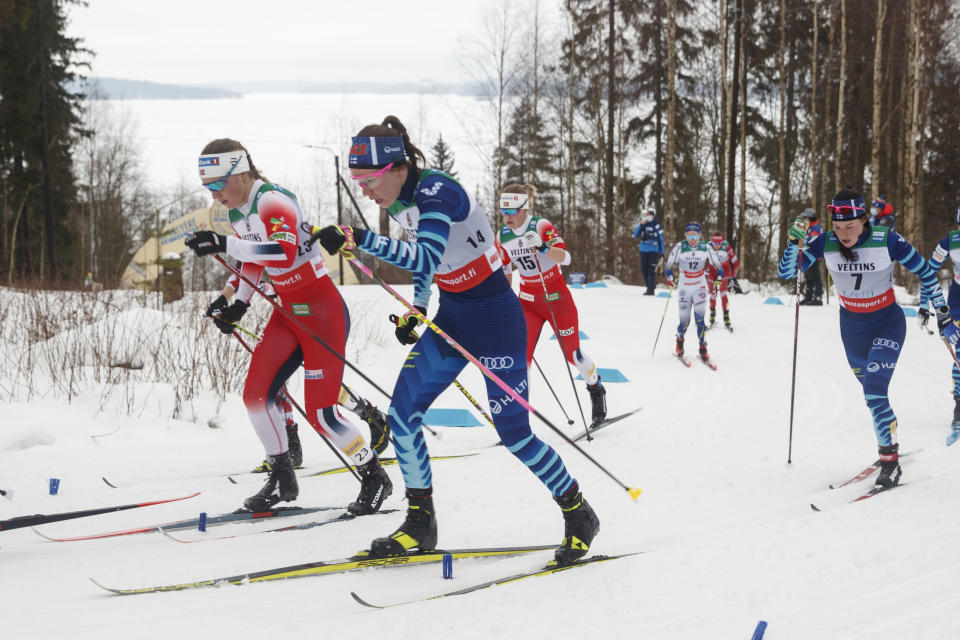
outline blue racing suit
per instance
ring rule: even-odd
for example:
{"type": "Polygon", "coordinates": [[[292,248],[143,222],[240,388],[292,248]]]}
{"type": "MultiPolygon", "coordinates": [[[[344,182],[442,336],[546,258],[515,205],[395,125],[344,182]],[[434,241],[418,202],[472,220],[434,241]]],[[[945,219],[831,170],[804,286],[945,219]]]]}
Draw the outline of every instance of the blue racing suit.
{"type": "MultiPolygon", "coordinates": [[[[431,281],[440,289],[439,308],[433,322],[490,369],[525,400],[528,396],[526,352],[526,326],[520,302],[506,280],[487,217],[455,179],[443,172],[428,170],[410,171],[397,201],[387,209],[392,218],[404,227],[407,240],[391,239],[369,231],[357,231],[357,248],[414,273],[414,303],[425,308],[429,300],[431,281]]],[[[426,330],[407,356],[394,390],[388,417],[392,439],[407,489],[423,489],[433,486],[429,456],[422,432],[423,413],[452,382],[469,361],[432,330],[426,330]]],[[[575,484],[558,453],[531,433],[528,411],[488,378],[487,393],[493,421],[503,444],[533,472],[555,497],[563,494],[575,484]]]]}
{"type": "Polygon", "coordinates": [[[896,443],[897,419],[889,403],[888,386],[899,357],[905,334],[905,319],[902,309],[895,302],[892,278],[894,263],[898,262],[920,277],[922,286],[929,291],[935,305],[939,307],[945,304],[935,273],[921,256],[903,237],[886,227],[867,227],[852,248],[855,257],[853,261],[846,260],[839,251],[840,245],[834,231],[816,238],[800,252],[795,244],[788,244],[779,265],[779,276],[785,280],[796,276],[799,258],[803,271],[815,264],[818,258],[823,259],[834,281],[840,301],[840,332],[849,365],[862,387],[866,402],[871,414],[879,446],[886,447],[896,443]]]}

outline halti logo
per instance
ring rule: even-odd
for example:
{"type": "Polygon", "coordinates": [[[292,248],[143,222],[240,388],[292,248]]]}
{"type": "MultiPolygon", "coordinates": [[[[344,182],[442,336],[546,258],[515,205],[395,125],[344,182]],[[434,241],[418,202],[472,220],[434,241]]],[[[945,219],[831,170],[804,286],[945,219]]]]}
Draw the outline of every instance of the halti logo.
{"type": "Polygon", "coordinates": [[[442,187],[442,183],[436,182],[432,187],[421,189],[421,193],[426,195],[435,196],[442,187]]]}
{"type": "Polygon", "coordinates": [[[403,151],[403,147],[395,147],[385,146],[383,149],[384,153],[391,153],[399,151],[403,151]]]}

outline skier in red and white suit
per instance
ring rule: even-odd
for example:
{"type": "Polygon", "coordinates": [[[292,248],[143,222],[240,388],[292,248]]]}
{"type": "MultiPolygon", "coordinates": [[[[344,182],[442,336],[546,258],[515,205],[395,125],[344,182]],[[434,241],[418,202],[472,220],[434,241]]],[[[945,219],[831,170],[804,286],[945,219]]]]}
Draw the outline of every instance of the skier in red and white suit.
{"type": "Polygon", "coordinates": [[[736,277],[739,267],[739,260],[732,246],[724,238],[720,232],[716,231],[711,234],[710,241],[723,270],[723,276],[718,279],[716,270],[713,265],[708,262],[708,282],[710,315],[709,324],[711,328],[716,322],[716,303],[717,292],[719,288],[725,327],[732,330],[728,306],[728,292],[730,279],[736,277]]]}
{"type": "MultiPolygon", "coordinates": [[[[199,158],[199,176],[214,198],[226,207],[237,237],[226,237],[209,230],[198,231],[185,242],[199,256],[224,252],[243,263],[240,271],[250,282],[257,283],[265,269],[284,308],[312,332],[307,332],[280,310],[274,310],[252,355],[242,399],[271,464],[269,479],[260,492],[244,501],[245,508],[262,512],[278,502],[295,500],[299,491],[289,452],[284,418],[275,400],[282,385],[303,362],[306,412],[311,426],[344,452],[361,473],[361,494],[347,509],[357,515],[376,512],[393,489],[389,479],[359,428],[343,416],[337,406],[345,363],[314,338],[314,334],[338,353],[343,354],[349,329],[349,316],[344,302],[328,274],[318,248],[310,241],[312,226],[305,219],[294,194],[265,180],[258,172],[244,146],[232,139],[218,139],[207,144],[199,158]]],[[[233,304],[215,302],[207,311],[222,332],[229,334],[248,308],[254,289],[240,280],[233,304]]]]}
{"type": "Polygon", "coordinates": [[[606,417],[605,391],[593,361],[580,350],[578,312],[559,266],[570,264],[571,257],[563,240],[553,225],[545,218],[530,214],[536,189],[532,185],[510,184],[501,195],[499,208],[505,223],[499,230],[496,242],[505,273],[510,281],[514,269],[519,270],[521,279],[519,297],[527,325],[527,362],[529,366],[544,323],[549,322],[558,338],[567,360],[577,368],[586,381],[592,404],[592,423],[597,424],[606,417]]]}

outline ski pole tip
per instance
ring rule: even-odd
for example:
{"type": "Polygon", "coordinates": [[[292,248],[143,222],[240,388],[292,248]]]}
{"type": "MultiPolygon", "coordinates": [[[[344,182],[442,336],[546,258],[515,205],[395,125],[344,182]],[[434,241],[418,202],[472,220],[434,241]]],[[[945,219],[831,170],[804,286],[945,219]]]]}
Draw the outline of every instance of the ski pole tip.
{"type": "Polygon", "coordinates": [[[633,487],[628,487],[628,492],[633,500],[636,502],[642,492],[642,489],[633,487]]]}

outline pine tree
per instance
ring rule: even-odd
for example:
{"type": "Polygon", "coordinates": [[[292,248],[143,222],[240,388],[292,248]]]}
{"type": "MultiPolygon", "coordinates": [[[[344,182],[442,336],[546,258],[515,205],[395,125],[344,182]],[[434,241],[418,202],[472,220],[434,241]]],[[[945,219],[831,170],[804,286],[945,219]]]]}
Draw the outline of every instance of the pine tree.
{"type": "Polygon", "coordinates": [[[439,134],[436,142],[431,149],[432,157],[431,167],[438,169],[447,173],[453,177],[457,177],[457,173],[454,168],[455,158],[453,153],[443,139],[442,134],[439,134]]]}
{"type": "MultiPolygon", "coordinates": [[[[72,235],[66,223],[76,192],[71,160],[73,147],[77,139],[81,96],[70,91],[69,84],[77,78],[76,68],[84,52],[77,39],[66,38],[66,5],[77,3],[70,0],[14,0],[0,4],[0,163],[0,185],[2,189],[3,267],[9,269],[8,282],[15,274],[56,278],[62,274],[60,267],[68,267],[72,235]]],[[[84,277],[80,273],[72,275],[77,279],[84,277]]]]}

